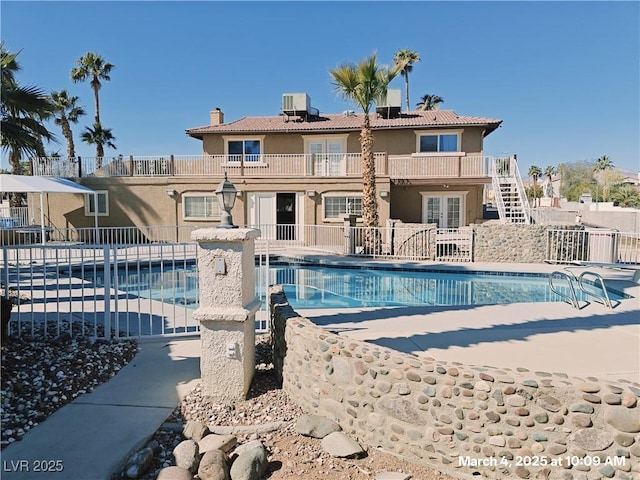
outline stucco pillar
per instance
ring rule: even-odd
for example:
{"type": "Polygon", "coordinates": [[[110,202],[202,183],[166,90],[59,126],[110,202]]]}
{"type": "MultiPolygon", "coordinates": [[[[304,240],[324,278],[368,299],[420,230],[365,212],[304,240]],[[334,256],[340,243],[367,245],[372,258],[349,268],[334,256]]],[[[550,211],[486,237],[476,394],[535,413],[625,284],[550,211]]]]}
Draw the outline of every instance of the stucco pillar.
{"type": "Polygon", "coordinates": [[[230,402],[246,398],[254,374],[255,338],[255,313],[261,305],[255,295],[255,238],[260,237],[260,231],[253,229],[232,229],[212,228],[193,231],[190,238],[198,242],[198,256],[200,307],[193,312],[194,319],[200,322],[202,351],[201,360],[201,371],[203,394],[220,402],[230,402]]]}

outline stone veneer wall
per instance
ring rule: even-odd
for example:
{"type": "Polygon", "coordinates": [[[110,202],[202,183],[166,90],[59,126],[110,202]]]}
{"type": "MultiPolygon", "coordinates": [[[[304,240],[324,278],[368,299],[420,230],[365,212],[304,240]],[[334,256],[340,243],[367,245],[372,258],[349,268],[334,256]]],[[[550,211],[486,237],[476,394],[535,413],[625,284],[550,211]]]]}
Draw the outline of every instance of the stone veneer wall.
{"type": "Polygon", "coordinates": [[[412,460],[429,463],[437,469],[459,475],[480,475],[487,478],[548,478],[553,479],[640,478],[640,385],[624,381],[614,382],[588,378],[572,378],[560,373],[502,369],[428,360],[334,334],[297,315],[288,304],[281,287],[277,286],[270,290],[272,332],[274,344],[274,363],[287,395],[309,413],[323,415],[338,422],[344,431],[368,446],[379,447],[412,460]]]}
{"type": "Polygon", "coordinates": [[[581,230],[585,227],[573,225],[544,225],[506,224],[489,223],[472,225],[474,237],[473,242],[473,261],[479,262],[526,263],[543,263],[547,258],[547,231],[564,229],[571,230],[581,230]]]}

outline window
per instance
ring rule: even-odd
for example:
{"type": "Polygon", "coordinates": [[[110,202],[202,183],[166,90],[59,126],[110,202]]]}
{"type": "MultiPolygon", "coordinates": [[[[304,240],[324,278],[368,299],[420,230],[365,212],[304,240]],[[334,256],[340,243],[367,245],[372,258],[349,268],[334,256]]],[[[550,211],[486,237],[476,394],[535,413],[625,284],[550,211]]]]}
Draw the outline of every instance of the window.
{"type": "Polygon", "coordinates": [[[260,162],[261,146],[261,141],[256,139],[244,139],[242,140],[228,140],[227,144],[228,162],[240,162],[241,159],[245,162],[260,162]]]}
{"type": "Polygon", "coordinates": [[[324,215],[325,219],[337,219],[342,220],[343,217],[348,214],[354,214],[360,217],[362,216],[362,196],[326,196],[324,199],[324,215]]]}
{"type": "Polygon", "coordinates": [[[458,146],[458,134],[454,133],[451,134],[419,135],[418,148],[418,152],[455,152],[459,151],[458,146]]]}
{"type": "Polygon", "coordinates": [[[85,216],[94,216],[96,212],[95,205],[95,197],[97,197],[97,204],[98,208],[97,213],[98,216],[109,216],[108,203],[108,191],[96,191],[97,195],[89,194],[85,194],[85,216]]]}
{"type": "Polygon", "coordinates": [[[197,220],[218,219],[222,212],[217,197],[212,195],[185,194],[183,197],[183,216],[185,220],[197,220]]]}

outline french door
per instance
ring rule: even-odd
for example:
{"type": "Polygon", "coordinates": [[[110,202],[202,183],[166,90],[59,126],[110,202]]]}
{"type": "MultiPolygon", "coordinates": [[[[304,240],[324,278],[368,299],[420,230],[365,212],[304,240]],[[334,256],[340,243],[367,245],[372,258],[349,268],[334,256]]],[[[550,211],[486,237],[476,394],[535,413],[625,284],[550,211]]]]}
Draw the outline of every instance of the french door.
{"type": "Polygon", "coordinates": [[[344,175],[346,171],[346,160],[344,155],[344,140],[320,139],[318,140],[309,140],[307,146],[308,153],[315,154],[314,169],[315,175],[324,176],[337,176],[344,175]]]}
{"type": "Polygon", "coordinates": [[[449,194],[445,195],[423,195],[423,223],[434,223],[438,225],[438,228],[458,228],[464,225],[464,194],[449,194]]]}

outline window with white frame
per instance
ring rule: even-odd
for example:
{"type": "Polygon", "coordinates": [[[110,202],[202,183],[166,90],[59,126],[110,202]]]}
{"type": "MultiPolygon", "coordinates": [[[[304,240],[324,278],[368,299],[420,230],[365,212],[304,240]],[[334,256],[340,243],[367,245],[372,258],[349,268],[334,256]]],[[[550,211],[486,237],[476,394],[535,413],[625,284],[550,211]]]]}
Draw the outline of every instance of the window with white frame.
{"type": "Polygon", "coordinates": [[[422,153],[439,152],[459,152],[459,133],[440,133],[438,134],[418,134],[418,140],[417,151],[422,153]]]}
{"type": "Polygon", "coordinates": [[[85,216],[94,216],[96,213],[96,199],[97,201],[97,216],[109,216],[108,199],[108,191],[96,191],[96,195],[92,194],[85,194],[85,216]]]}
{"type": "Polygon", "coordinates": [[[201,194],[183,194],[183,218],[186,220],[206,220],[219,219],[222,212],[217,198],[215,195],[201,194]]]}
{"type": "Polygon", "coordinates": [[[261,162],[262,144],[262,138],[239,138],[225,137],[225,148],[228,162],[240,162],[241,160],[244,162],[261,162]]]}
{"type": "Polygon", "coordinates": [[[323,196],[324,212],[324,218],[327,220],[342,220],[345,215],[349,214],[353,214],[359,217],[362,217],[362,196],[352,196],[323,196]]]}

